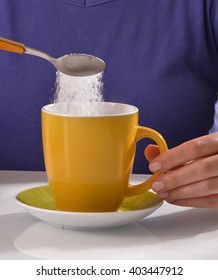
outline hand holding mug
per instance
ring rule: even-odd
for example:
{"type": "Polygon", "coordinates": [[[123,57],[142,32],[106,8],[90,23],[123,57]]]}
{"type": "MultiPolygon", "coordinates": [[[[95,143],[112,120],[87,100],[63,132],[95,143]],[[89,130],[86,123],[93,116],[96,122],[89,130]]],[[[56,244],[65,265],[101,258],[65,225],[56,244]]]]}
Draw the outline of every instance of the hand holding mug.
{"type": "Polygon", "coordinates": [[[172,149],[161,155],[159,155],[159,147],[152,145],[148,146],[145,151],[145,155],[150,162],[150,169],[154,172],[159,172],[163,175],[158,176],[153,182],[152,188],[160,197],[171,203],[176,205],[196,207],[207,208],[218,208],[218,133],[215,133],[197,138],[186,142],[172,149]]]}

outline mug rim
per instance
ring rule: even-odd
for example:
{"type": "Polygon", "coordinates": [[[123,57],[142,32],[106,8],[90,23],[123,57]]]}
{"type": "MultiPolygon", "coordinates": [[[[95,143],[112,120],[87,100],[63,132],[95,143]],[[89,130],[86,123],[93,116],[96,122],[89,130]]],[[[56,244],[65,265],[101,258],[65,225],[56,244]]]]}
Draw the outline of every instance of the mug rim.
{"type": "Polygon", "coordinates": [[[102,101],[100,102],[94,102],[97,104],[106,104],[106,106],[119,106],[122,108],[127,107],[125,108],[129,108],[129,110],[128,112],[116,113],[97,115],[80,115],[66,114],[49,111],[48,108],[54,107],[59,105],[60,104],[66,103],[70,104],[75,102],[61,102],[44,105],[41,109],[41,111],[47,114],[53,115],[56,116],[79,118],[98,118],[111,117],[124,116],[131,115],[137,113],[138,113],[139,109],[135,106],[130,104],[125,103],[113,102],[106,102],[102,101]]]}

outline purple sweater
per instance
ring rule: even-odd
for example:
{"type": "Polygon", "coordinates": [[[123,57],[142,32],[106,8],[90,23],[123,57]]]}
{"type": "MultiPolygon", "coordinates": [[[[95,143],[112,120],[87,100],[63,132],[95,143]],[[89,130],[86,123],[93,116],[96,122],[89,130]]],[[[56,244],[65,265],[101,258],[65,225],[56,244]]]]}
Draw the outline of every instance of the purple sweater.
{"type": "MultiPolygon", "coordinates": [[[[107,65],[104,75],[104,100],[133,104],[139,108],[139,124],[156,129],[164,136],[170,148],[190,139],[207,134],[213,124],[214,112],[214,105],[217,99],[218,83],[218,1],[212,0],[91,0],[85,1],[79,0],[0,0],[0,36],[19,41],[31,47],[42,50],[56,57],[71,53],[85,53],[94,55],[103,59],[107,65]]],[[[53,94],[53,89],[55,78],[55,70],[53,66],[41,59],[26,55],[21,55],[0,51],[0,169],[21,170],[44,170],[41,136],[40,109],[43,105],[50,103],[53,94]]],[[[143,149],[150,141],[144,140],[138,145],[134,169],[134,173],[144,173],[148,172],[146,160],[143,155],[143,149]]]]}

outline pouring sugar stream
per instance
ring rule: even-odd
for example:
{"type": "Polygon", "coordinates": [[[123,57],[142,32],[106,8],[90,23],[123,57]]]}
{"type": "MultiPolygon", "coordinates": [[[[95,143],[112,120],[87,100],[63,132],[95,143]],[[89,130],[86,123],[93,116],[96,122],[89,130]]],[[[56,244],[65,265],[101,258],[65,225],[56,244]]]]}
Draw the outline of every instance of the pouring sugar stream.
{"type": "Polygon", "coordinates": [[[99,102],[103,102],[103,83],[102,79],[103,73],[100,73],[95,75],[80,77],[75,77],[66,75],[60,72],[57,72],[56,75],[55,91],[54,98],[53,102],[62,104],[59,108],[59,113],[67,115],[80,116],[94,116],[102,114],[102,107],[98,106],[99,102]]]}

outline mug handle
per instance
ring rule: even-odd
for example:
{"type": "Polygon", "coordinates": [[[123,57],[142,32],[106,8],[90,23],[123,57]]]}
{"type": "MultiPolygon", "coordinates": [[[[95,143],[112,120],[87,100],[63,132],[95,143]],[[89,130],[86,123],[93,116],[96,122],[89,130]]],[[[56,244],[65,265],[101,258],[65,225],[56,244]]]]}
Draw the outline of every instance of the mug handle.
{"type": "MultiPolygon", "coordinates": [[[[139,126],[138,125],[137,130],[135,142],[137,142],[142,139],[145,138],[149,138],[155,141],[158,146],[160,150],[160,153],[162,153],[168,150],[167,145],[162,135],[155,130],[145,127],[139,126]]],[[[156,173],[154,173],[148,180],[142,183],[137,185],[133,185],[129,184],[127,189],[126,196],[131,196],[135,195],[140,194],[149,190],[151,187],[153,180],[159,175],[156,173]]]]}

